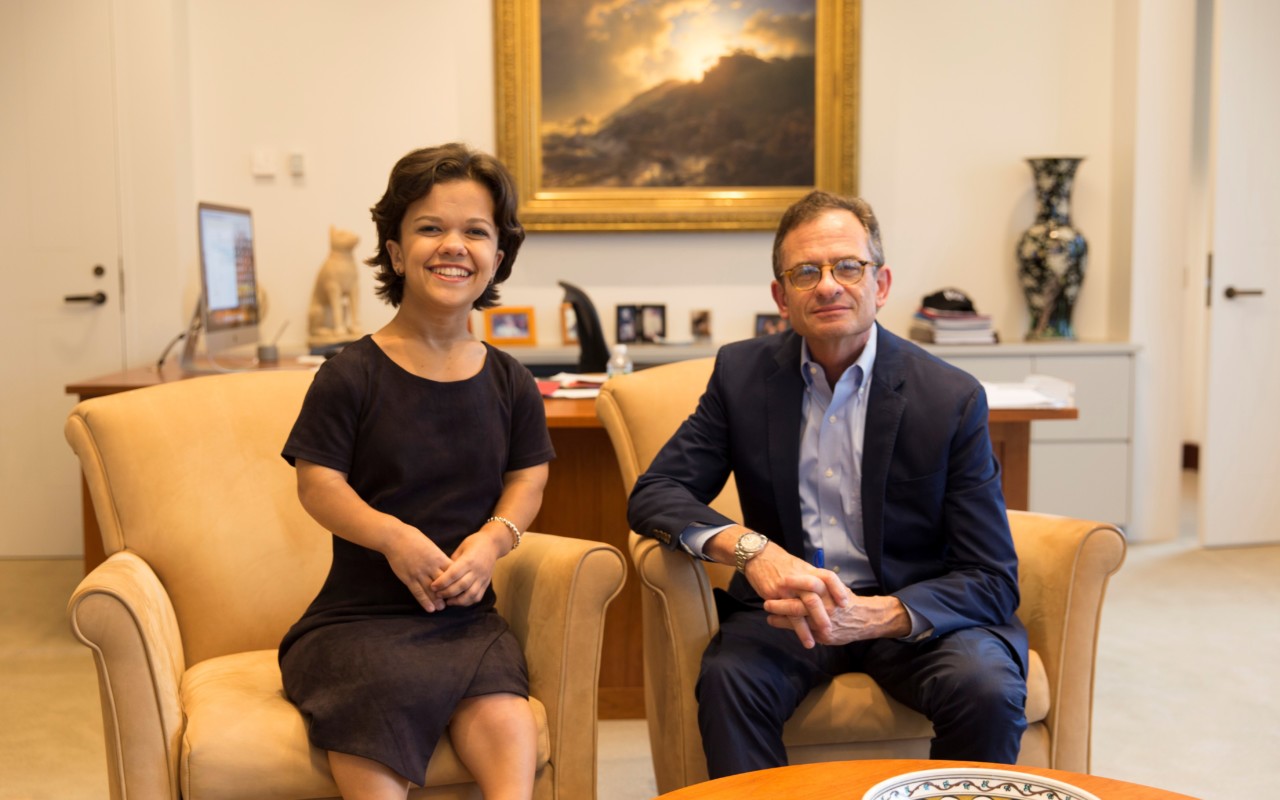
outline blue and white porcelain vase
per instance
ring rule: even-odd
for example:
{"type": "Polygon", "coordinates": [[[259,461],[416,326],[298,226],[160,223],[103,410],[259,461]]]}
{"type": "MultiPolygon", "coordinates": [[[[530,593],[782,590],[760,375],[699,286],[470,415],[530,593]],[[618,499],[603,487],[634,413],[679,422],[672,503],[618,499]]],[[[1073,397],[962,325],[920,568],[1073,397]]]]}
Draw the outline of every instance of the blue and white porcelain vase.
{"type": "Polygon", "coordinates": [[[1032,168],[1039,207],[1035,221],[1021,236],[1016,251],[1019,268],[1019,276],[1030,314],[1030,324],[1026,340],[1072,340],[1076,338],[1072,322],[1072,314],[1084,277],[1088,249],[1085,237],[1072,225],[1070,213],[1071,191],[1076,170],[1083,157],[1047,157],[1026,159],[1032,168]]]}

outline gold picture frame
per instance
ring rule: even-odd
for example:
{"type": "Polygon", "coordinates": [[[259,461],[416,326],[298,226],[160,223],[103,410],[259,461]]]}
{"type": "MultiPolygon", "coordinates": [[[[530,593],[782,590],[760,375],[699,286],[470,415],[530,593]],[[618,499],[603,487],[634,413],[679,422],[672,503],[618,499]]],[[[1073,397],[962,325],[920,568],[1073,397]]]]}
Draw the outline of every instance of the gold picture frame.
{"type": "Polygon", "coordinates": [[[521,220],[529,230],[589,231],[612,230],[773,230],[786,207],[815,187],[846,195],[856,194],[858,109],[860,0],[813,0],[814,29],[813,183],[804,185],[669,186],[656,187],[591,185],[566,188],[544,185],[542,98],[542,3],[553,0],[494,0],[496,69],[497,152],[517,182],[521,220]]]}
{"type": "Polygon", "coordinates": [[[534,307],[526,306],[500,306],[483,310],[485,340],[494,345],[508,345],[531,346],[536,345],[536,328],[534,307]]]}

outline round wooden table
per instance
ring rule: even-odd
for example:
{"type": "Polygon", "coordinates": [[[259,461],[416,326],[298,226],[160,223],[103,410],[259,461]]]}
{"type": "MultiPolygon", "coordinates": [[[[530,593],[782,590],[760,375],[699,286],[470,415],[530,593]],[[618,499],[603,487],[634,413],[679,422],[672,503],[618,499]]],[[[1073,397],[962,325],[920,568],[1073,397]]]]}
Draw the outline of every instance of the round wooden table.
{"type": "Polygon", "coordinates": [[[1105,800],[1196,800],[1188,796],[1152,787],[1101,777],[1051,769],[972,762],[920,760],[860,760],[796,765],[731,776],[691,786],[662,795],[658,800],[750,800],[754,798],[785,798],[789,800],[860,800],[866,791],[881,781],[905,773],[919,770],[966,766],[1018,771],[1054,778],[1090,792],[1105,800]]]}

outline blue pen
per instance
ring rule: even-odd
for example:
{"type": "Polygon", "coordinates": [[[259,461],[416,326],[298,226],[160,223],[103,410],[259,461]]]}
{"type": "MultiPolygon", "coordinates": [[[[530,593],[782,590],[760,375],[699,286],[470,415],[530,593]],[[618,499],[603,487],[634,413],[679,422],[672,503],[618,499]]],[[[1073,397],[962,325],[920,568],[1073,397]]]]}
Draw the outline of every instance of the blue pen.
{"type": "Polygon", "coordinates": [[[816,548],[813,559],[813,565],[820,569],[825,568],[825,557],[823,548],[816,548]]]}

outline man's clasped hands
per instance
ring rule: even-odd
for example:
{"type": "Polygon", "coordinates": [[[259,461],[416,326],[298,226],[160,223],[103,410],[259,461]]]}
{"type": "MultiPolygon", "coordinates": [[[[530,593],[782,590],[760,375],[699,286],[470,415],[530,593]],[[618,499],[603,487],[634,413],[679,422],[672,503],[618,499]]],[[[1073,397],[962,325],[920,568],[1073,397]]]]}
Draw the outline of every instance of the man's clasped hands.
{"type": "Polygon", "coordinates": [[[745,564],[744,574],[754,589],[764,599],[769,625],[780,628],[792,628],[806,649],[816,644],[835,645],[876,638],[902,638],[911,632],[911,621],[902,602],[893,596],[860,596],[849,589],[833,571],[813,566],[771,542],[764,550],[745,564]]]}

